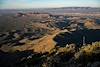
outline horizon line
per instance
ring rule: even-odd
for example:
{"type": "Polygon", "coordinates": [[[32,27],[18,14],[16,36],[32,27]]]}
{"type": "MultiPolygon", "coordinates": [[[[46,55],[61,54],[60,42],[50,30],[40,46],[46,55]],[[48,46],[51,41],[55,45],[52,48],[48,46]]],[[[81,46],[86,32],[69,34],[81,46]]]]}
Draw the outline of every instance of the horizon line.
{"type": "Polygon", "coordinates": [[[100,8],[99,6],[97,7],[93,6],[95,7],[91,6],[67,6],[69,7],[66,6],[64,7],[41,7],[37,8],[39,7],[27,8],[0,8],[1,9],[47,9],[52,8],[50,9],[55,8],[76,8],[74,7],[81,8],[100,8]]]}

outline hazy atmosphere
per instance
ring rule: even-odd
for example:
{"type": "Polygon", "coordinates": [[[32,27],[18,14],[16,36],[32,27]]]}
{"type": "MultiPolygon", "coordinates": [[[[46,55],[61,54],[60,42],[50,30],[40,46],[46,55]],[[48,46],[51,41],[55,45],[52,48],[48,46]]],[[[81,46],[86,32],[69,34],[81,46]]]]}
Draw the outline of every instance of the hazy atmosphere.
{"type": "Polygon", "coordinates": [[[77,7],[100,7],[100,6],[99,2],[100,4],[100,0],[0,0],[0,9],[12,9],[25,8],[49,8],[62,7],[74,7],[72,6],[77,7]]]}

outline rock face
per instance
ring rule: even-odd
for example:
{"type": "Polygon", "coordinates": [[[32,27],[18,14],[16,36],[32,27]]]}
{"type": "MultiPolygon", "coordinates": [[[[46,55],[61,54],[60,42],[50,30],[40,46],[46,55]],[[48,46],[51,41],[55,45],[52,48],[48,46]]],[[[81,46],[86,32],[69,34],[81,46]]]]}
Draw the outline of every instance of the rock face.
{"type": "Polygon", "coordinates": [[[100,25],[98,24],[99,22],[100,21],[96,22],[98,20],[88,19],[86,20],[85,21],[84,26],[89,29],[100,29],[100,25]]]}
{"type": "Polygon", "coordinates": [[[86,19],[84,26],[88,28],[93,28],[93,26],[97,25],[94,23],[96,22],[90,19],[88,19],[87,21],[86,19]]]}
{"type": "Polygon", "coordinates": [[[59,31],[60,30],[51,31],[54,32],[50,35],[47,35],[37,41],[39,42],[35,43],[37,44],[33,46],[33,48],[34,52],[45,53],[46,52],[50,52],[54,47],[55,49],[56,44],[57,43],[53,40],[55,36],[59,34],[61,32],[69,32],[67,30],[59,31]]]}
{"type": "Polygon", "coordinates": [[[54,36],[54,41],[58,42],[57,43],[57,45],[62,46],[66,46],[66,44],[70,44],[75,43],[77,47],[78,46],[82,46],[83,44],[83,37],[85,37],[85,44],[89,44],[93,42],[100,41],[100,40],[99,36],[100,37],[99,33],[100,35],[100,30],[96,30],[90,29],[92,30],[83,30],[73,31],[69,33],[70,32],[66,32],[58,34],[55,38],[54,36]]]}
{"type": "Polygon", "coordinates": [[[44,37],[43,39],[39,41],[40,42],[36,44],[38,45],[34,45],[33,48],[34,52],[45,53],[46,52],[50,52],[50,50],[51,50],[55,47],[56,43],[52,38],[52,37],[48,35],[49,36],[44,37]]]}

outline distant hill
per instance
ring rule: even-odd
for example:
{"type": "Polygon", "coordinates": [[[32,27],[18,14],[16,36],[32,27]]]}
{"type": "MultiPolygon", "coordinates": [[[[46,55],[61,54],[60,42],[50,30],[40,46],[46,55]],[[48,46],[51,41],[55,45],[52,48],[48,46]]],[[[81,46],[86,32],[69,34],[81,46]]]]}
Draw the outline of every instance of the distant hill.
{"type": "Polygon", "coordinates": [[[43,12],[56,14],[55,13],[57,14],[66,13],[99,13],[100,15],[100,8],[98,7],[99,8],[95,7],[62,7],[60,8],[39,8],[25,9],[0,9],[0,14],[14,13],[21,12],[43,12]]]}

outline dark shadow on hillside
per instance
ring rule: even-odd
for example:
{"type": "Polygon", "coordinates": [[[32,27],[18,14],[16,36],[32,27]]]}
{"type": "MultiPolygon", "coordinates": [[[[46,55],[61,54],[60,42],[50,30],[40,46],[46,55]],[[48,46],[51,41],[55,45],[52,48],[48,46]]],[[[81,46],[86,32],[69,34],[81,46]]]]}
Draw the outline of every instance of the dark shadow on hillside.
{"type": "Polygon", "coordinates": [[[0,50],[0,66],[7,67],[18,67],[16,65],[21,63],[21,59],[24,58],[25,58],[33,53],[31,52],[33,51],[28,51],[18,52],[12,53],[4,52],[0,50]]]}
{"type": "Polygon", "coordinates": [[[78,46],[82,46],[83,45],[83,41],[84,39],[84,44],[91,44],[93,42],[100,41],[100,30],[98,29],[94,30],[92,29],[88,30],[84,29],[86,30],[81,30],[73,31],[72,33],[64,32],[66,33],[61,33],[54,38],[54,41],[58,42],[57,43],[57,45],[61,46],[65,46],[66,44],[70,44],[74,43],[78,46]]]}
{"type": "Polygon", "coordinates": [[[38,63],[40,60],[41,54],[37,53],[35,53],[32,51],[31,50],[23,51],[19,52],[21,51],[17,51],[13,53],[8,52],[4,52],[0,50],[0,66],[5,67],[27,67],[25,66],[31,67],[27,65],[29,65],[33,64],[33,65],[38,63]]]}

